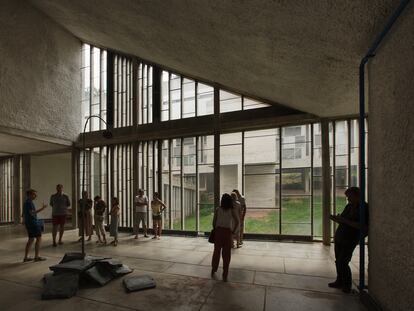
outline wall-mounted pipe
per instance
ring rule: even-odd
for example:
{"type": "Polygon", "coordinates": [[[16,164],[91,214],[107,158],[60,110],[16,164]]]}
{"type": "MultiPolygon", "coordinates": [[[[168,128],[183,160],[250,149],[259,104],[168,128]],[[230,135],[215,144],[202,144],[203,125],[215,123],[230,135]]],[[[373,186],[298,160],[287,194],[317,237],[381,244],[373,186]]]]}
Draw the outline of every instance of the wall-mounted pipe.
{"type": "MultiPolygon", "coordinates": [[[[361,191],[360,210],[360,227],[363,228],[365,225],[365,199],[366,193],[365,189],[366,185],[365,162],[365,105],[365,66],[370,58],[374,57],[377,50],[380,44],[410,1],[411,0],[402,0],[396,10],[388,20],[384,28],[379,35],[378,35],[368,51],[362,59],[359,68],[359,139],[360,143],[359,150],[359,165],[360,175],[359,182],[361,191]]],[[[360,291],[365,290],[365,237],[362,229],[360,231],[360,256],[359,287],[360,291]]]]}

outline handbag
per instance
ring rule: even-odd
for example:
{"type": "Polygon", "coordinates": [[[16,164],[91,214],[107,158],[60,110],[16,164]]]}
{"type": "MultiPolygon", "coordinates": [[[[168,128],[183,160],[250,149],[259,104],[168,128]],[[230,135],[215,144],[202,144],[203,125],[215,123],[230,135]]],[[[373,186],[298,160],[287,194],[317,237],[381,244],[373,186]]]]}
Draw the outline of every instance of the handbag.
{"type": "Polygon", "coordinates": [[[213,243],[214,245],[215,239],[215,229],[213,228],[210,233],[208,240],[209,243],[213,243]]]}

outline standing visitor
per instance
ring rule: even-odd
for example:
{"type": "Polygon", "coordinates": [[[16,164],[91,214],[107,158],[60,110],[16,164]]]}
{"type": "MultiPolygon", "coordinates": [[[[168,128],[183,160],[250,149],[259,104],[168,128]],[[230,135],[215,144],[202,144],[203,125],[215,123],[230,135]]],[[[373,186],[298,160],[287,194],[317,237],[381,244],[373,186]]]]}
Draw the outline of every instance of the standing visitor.
{"type": "Polygon", "coordinates": [[[335,282],[329,283],[329,287],[342,289],[343,292],[350,293],[352,286],[352,274],[349,265],[354,249],[358,245],[360,236],[360,230],[365,236],[368,232],[368,218],[369,216],[367,203],[365,203],[365,225],[361,228],[359,221],[360,221],[360,189],[357,187],[350,187],[345,192],[348,202],[341,214],[336,216],[332,215],[329,218],[339,224],[334,236],[335,248],[335,259],[337,274],[337,278],[335,282]]]}
{"type": "Polygon", "coordinates": [[[104,223],[104,215],[106,208],[106,203],[102,200],[100,196],[99,195],[94,197],[94,217],[95,229],[98,239],[97,243],[102,243],[106,244],[107,243],[106,239],[104,223]],[[102,234],[102,238],[101,240],[101,236],[102,234]]]}
{"type": "Polygon", "coordinates": [[[111,218],[110,227],[110,236],[114,236],[114,240],[110,243],[117,247],[118,241],[118,234],[119,218],[120,212],[119,201],[117,197],[112,198],[112,205],[110,213],[111,218]]]}
{"type": "Polygon", "coordinates": [[[133,222],[134,229],[135,239],[138,239],[139,226],[142,221],[142,223],[144,233],[144,237],[148,237],[147,232],[147,218],[148,198],[144,195],[144,191],[142,189],[138,189],[138,195],[134,198],[135,208],[133,222]]]}
{"type": "Polygon", "coordinates": [[[245,197],[241,195],[241,193],[236,189],[235,189],[232,191],[236,193],[241,206],[240,225],[240,237],[239,241],[240,245],[244,245],[243,244],[244,227],[245,217],[247,209],[245,197]]]}
{"type": "Polygon", "coordinates": [[[154,192],[153,199],[151,202],[152,215],[153,223],[154,236],[153,239],[160,239],[162,230],[162,212],[168,207],[160,200],[158,192],[154,192]]]}
{"type": "Polygon", "coordinates": [[[231,256],[232,235],[235,233],[235,229],[239,226],[238,220],[239,218],[236,214],[233,208],[233,202],[231,196],[226,193],[222,195],[220,206],[215,209],[213,221],[214,237],[214,252],[212,258],[212,268],[211,275],[214,276],[218,269],[220,258],[220,252],[223,258],[223,281],[226,282],[228,277],[229,267],[231,256]]]}
{"type": "Polygon", "coordinates": [[[51,196],[50,201],[50,206],[52,206],[52,220],[53,226],[52,230],[53,246],[55,247],[57,246],[56,241],[56,237],[59,226],[59,239],[58,244],[61,245],[63,244],[62,239],[64,232],[64,227],[66,219],[69,209],[70,205],[70,201],[68,196],[63,193],[63,185],[59,183],[56,187],[57,192],[51,196]]]}
{"type": "Polygon", "coordinates": [[[93,232],[92,217],[92,212],[93,202],[89,197],[89,195],[87,191],[83,191],[82,193],[82,197],[79,201],[79,209],[78,214],[80,222],[79,230],[80,242],[82,239],[83,231],[84,229],[84,234],[88,237],[87,241],[90,241],[92,237],[93,232]]]}
{"type": "Polygon", "coordinates": [[[26,244],[24,257],[23,262],[32,261],[42,261],[46,259],[39,256],[39,252],[41,241],[42,231],[43,229],[37,218],[37,214],[46,208],[48,206],[44,203],[41,209],[36,210],[35,206],[33,202],[37,196],[37,191],[31,189],[26,192],[27,199],[24,204],[23,209],[23,219],[25,227],[27,231],[28,236],[28,240],[26,244]],[[36,239],[35,246],[35,255],[34,259],[27,256],[31,248],[34,239],[36,239]]]}

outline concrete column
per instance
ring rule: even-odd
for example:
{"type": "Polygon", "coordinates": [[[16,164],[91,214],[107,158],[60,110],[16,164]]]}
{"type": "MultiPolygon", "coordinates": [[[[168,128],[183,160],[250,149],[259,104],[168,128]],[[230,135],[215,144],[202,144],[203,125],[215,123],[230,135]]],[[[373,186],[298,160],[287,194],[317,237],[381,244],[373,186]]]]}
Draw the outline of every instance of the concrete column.
{"type": "Polygon", "coordinates": [[[322,175],[323,185],[322,194],[323,198],[322,203],[322,221],[323,241],[324,245],[330,245],[331,241],[331,226],[329,217],[331,208],[331,183],[330,168],[330,164],[329,131],[329,120],[322,120],[321,124],[322,144],[322,175]]]}
{"type": "Polygon", "coordinates": [[[20,165],[21,157],[19,156],[14,156],[13,159],[13,218],[14,224],[17,224],[21,222],[22,202],[22,198],[20,189],[21,187],[20,169],[20,165]]]}
{"type": "Polygon", "coordinates": [[[153,104],[152,114],[153,124],[157,124],[162,121],[161,120],[161,100],[162,102],[161,95],[161,78],[162,72],[160,68],[156,66],[153,66],[152,82],[153,86],[153,104]]]}

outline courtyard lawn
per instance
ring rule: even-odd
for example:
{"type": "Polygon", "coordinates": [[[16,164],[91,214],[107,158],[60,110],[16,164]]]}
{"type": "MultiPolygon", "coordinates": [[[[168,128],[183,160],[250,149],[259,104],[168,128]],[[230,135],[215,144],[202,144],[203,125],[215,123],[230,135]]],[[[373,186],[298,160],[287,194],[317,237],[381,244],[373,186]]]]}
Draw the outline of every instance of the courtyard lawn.
{"type": "MultiPolygon", "coordinates": [[[[284,198],[282,205],[282,230],[281,234],[286,235],[298,235],[311,236],[311,217],[310,198],[284,198]]],[[[274,234],[279,234],[279,209],[248,209],[245,220],[245,233],[274,234]]],[[[313,235],[317,237],[322,236],[322,203],[320,197],[315,197],[314,202],[313,235]]],[[[212,229],[213,210],[213,206],[209,205],[200,209],[200,232],[208,232],[212,229]]],[[[185,230],[192,231],[196,231],[196,219],[194,214],[185,218],[185,230]]],[[[342,197],[338,197],[336,204],[338,213],[342,212],[347,200],[342,197]]],[[[180,221],[174,221],[174,228],[180,229],[180,221]]]]}

